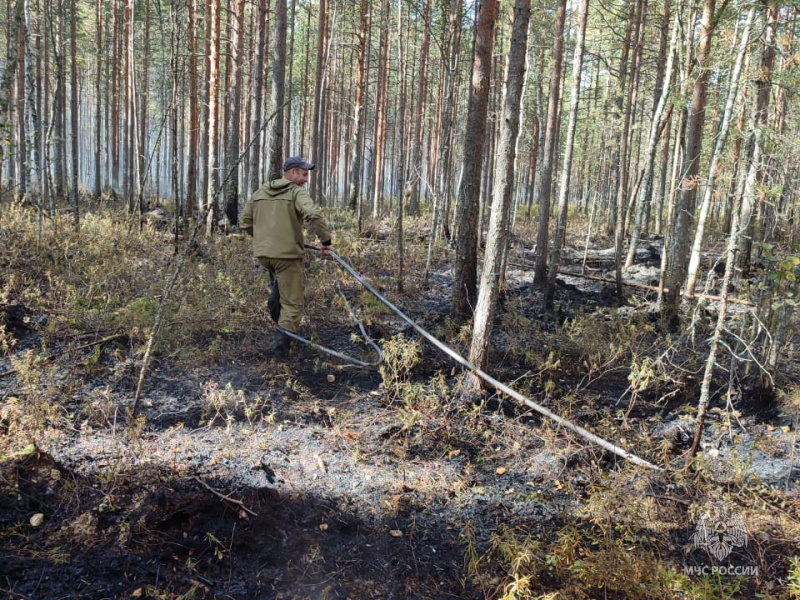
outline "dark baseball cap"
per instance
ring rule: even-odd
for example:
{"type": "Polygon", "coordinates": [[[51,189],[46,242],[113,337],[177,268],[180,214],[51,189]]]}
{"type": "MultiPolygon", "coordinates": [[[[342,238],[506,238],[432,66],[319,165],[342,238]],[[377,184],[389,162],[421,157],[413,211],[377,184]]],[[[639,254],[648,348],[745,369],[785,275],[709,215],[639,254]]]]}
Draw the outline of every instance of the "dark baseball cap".
{"type": "Polygon", "coordinates": [[[307,160],[300,156],[293,156],[295,157],[290,157],[285,160],[283,166],[283,171],[285,172],[295,168],[299,168],[307,170],[312,170],[315,168],[315,164],[305,161],[307,160]]]}

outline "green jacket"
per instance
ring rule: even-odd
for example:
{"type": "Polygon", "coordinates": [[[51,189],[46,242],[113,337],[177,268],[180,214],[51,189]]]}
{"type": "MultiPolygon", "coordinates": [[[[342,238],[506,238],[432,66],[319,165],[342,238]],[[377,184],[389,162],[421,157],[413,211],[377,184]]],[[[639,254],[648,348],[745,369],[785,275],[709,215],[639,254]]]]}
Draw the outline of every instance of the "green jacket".
{"type": "Polygon", "coordinates": [[[304,253],[303,225],[310,225],[314,233],[323,245],[331,245],[331,233],[327,222],[320,209],[304,189],[285,179],[281,178],[269,182],[254,193],[245,207],[240,224],[253,238],[253,249],[255,257],[278,258],[301,258],[304,253]]]}

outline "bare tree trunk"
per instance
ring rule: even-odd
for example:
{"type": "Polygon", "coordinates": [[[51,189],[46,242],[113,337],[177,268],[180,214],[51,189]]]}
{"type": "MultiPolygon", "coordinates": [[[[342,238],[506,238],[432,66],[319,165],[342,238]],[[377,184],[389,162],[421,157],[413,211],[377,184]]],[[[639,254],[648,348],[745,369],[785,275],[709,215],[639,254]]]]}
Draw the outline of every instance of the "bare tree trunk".
{"type": "Polygon", "coordinates": [[[705,232],[705,227],[711,204],[718,168],[718,164],[725,144],[727,140],[728,132],[735,101],[739,91],[739,80],[749,43],[750,30],[755,14],[755,6],[751,6],[747,16],[740,43],[739,51],[729,84],[728,92],[721,120],[712,152],[708,169],[708,174],[693,244],[688,269],[686,288],[686,296],[693,296],[700,262],[700,254],[705,232]]]}
{"type": "Polygon", "coordinates": [[[438,164],[437,193],[437,227],[434,228],[433,236],[440,236],[449,230],[448,222],[450,202],[453,184],[453,124],[454,102],[461,36],[462,4],[459,0],[451,0],[448,18],[448,27],[443,29],[442,47],[443,91],[441,98],[441,119],[438,164]]]}
{"type": "Polygon", "coordinates": [[[122,38],[119,0],[112,0],[112,10],[111,43],[112,49],[110,79],[110,95],[108,103],[111,107],[110,114],[109,155],[110,185],[115,192],[120,193],[119,171],[120,165],[120,114],[121,78],[125,70],[118,68],[121,55],[122,38]]]}
{"type": "Polygon", "coordinates": [[[263,76],[264,68],[264,57],[267,31],[266,22],[268,7],[268,0],[258,0],[257,7],[257,37],[255,57],[255,62],[253,68],[253,93],[251,123],[250,177],[249,188],[251,192],[256,191],[260,185],[260,168],[261,146],[260,142],[262,114],[262,101],[264,82],[263,76]]]}
{"type": "Polygon", "coordinates": [[[665,283],[668,290],[665,294],[665,307],[668,320],[674,323],[677,318],[680,296],[680,290],[684,282],[688,259],[692,220],[694,216],[697,185],[697,177],[702,146],[708,81],[711,65],[709,65],[713,31],[716,23],[714,20],[715,0],[705,0],[701,25],[700,42],[696,61],[698,72],[688,118],[686,148],[681,169],[681,186],[676,200],[675,215],[670,244],[664,251],[670,254],[665,283]]]}
{"type": "Polygon", "coordinates": [[[631,62],[630,77],[630,84],[627,89],[627,98],[622,119],[621,146],[620,151],[618,177],[618,186],[616,192],[615,245],[615,273],[617,297],[621,299],[623,295],[622,278],[622,258],[625,230],[629,179],[630,155],[630,140],[632,125],[632,112],[635,106],[635,101],[634,97],[638,75],[639,58],[641,54],[642,41],[647,5],[647,0],[638,0],[637,4],[634,36],[635,46],[631,62]]]}
{"type": "Polygon", "coordinates": [[[427,64],[430,39],[430,26],[431,0],[424,0],[422,24],[422,38],[420,47],[419,68],[417,79],[417,99],[415,115],[413,119],[413,141],[411,146],[410,173],[412,189],[408,210],[409,214],[413,216],[419,215],[420,184],[423,170],[422,159],[423,146],[421,137],[422,131],[422,126],[425,121],[425,109],[427,105],[427,64]]]}
{"type": "MultiPolygon", "coordinates": [[[[547,310],[552,309],[560,260],[561,251],[566,235],[568,208],[568,198],[570,186],[570,174],[571,168],[581,83],[585,35],[589,0],[581,0],[579,11],[573,65],[571,99],[568,120],[565,155],[562,167],[562,175],[559,190],[559,197],[556,229],[550,257],[550,265],[544,299],[544,305],[547,310]]],[[[540,249],[544,252],[545,248],[540,249]]]]}
{"type": "Polygon", "coordinates": [[[229,20],[229,31],[230,39],[227,66],[227,75],[229,82],[227,109],[227,142],[225,154],[225,176],[227,180],[225,192],[225,209],[226,221],[229,226],[238,226],[239,176],[239,160],[242,75],[242,54],[244,50],[244,34],[243,30],[244,20],[244,0],[234,0],[229,20]]]}
{"type": "MultiPolygon", "coordinates": [[[[498,154],[499,158],[495,170],[492,206],[480,288],[474,316],[474,321],[469,361],[482,370],[486,370],[492,323],[503,273],[502,263],[507,239],[513,188],[521,101],[525,75],[525,61],[531,6],[531,0],[515,0],[512,33],[506,69],[506,84],[499,138],[498,154]]],[[[473,377],[472,385],[480,385],[480,379],[473,377]]]]}
{"type": "Polygon", "coordinates": [[[145,191],[145,185],[149,178],[148,173],[149,166],[148,162],[149,148],[148,123],[149,93],[149,74],[150,38],[150,0],[145,0],[145,19],[143,37],[141,77],[141,93],[138,129],[137,151],[138,191],[140,202],[144,203],[145,191]]]}
{"type": "Polygon", "coordinates": [[[758,206],[756,199],[756,186],[763,178],[766,165],[762,162],[764,137],[772,88],[772,72],[774,67],[776,26],[779,15],[779,4],[770,4],[767,8],[767,26],[765,30],[761,63],[756,82],[756,98],[753,117],[753,137],[754,145],[752,158],[749,162],[743,201],[741,220],[743,237],[739,241],[740,252],[737,258],[737,278],[748,276],[753,243],[757,234],[758,206]]]}
{"type": "Polygon", "coordinates": [[[276,0],[275,17],[274,54],[272,68],[273,75],[271,101],[271,113],[274,117],[270,142],[270,157],[268,179],[279,178],[282,172],[283,154],[283,134],[285,87],[287,26],[287,0],[276,0]]]}
{"type": "Polygon", "coordinates": [[[566,0],[559,0],[557,7],[554,35],[553,50],[547,118],[543,151],[543,162],[538,200],[539,208],[539,218],[536,245],[538,250],[534,272],[534,284],[542,286],[547,280],[547,252],[549,236],[550,212],[555,155],[558,121],[562,60],[563,62],[564,30],[566,15],[566,0]]]}
{"type": "Polygon", "coordinates": [[[78,111],[77,40],[76,22],[78,18],[76,7],[76,0],[71,0],[70,37],[70,48],[71,60],[70,75],[71,99],[71,195],[73,210],[74,226],[77,231],[80,225],[80,212],[78,187],[79,175],[79,145],[78,141],[79,129],[78,111]]]}
{"type": "Polygon", "coordinates": [[[666,102],[669,95],[673,69],[675,52],[680,26],[680,19],[676,17],[670,41],[665,73],[663,75],[663,79],[659,84],[662,93],[653,112],[645,158],[643,181],[640,191],[640,198],[637,204],[634,222],[625,263],[625,268],[633,265],[637,246],[643,225],[643,219],[646,207],[649,203],[652,196],[653,180],[657,147],[661,132],[668,121],[661,123],[662,116],[666,106],[666,102]]]}
{"type": "MultiPolygon", "coordinates": [[[[358,210],[360,215],[359,205],[361,194],[361,182],[363,170],[362,149],[362,144],[364,132],[364,109],[365,97],[364,93],[366,65],[366,46],[369,3],[365,0],[359,0],[359,27],[357,33],[358,43],[357,47],[355,93],[353,109],[353,133],[351,139],[351,162],[350,166],[348,202],[350,210],[354,211],[358,210]]],[[[361,221],[359,217],[358,224],[358,231],[361,232],[361,221]]]]}
{"type": "Polygon", "coordinates": [[[103,4],[102,0],[97,0],[96,5],[96,74],[95,91],[96,95],[95,102],[95,120],[94,177],[94,195],[96,200],[100,199],[102,192],[102,162],[101,158],[102,138],[102,104],[101,100],[102,96],[102,68],[103,64],[102,57],[103,43],[102,32],[103,4]]]}
{"type": "Polygon", "coordinates": [[[15,194],[16,201],[20,203],[26,201],[27,195],[28,179],[27,140],[25,103],[26,95],[26,56],[25,49],[27,42],[27,29],[26,24],[27,2],[23,2],[22,14],[12,25],[17,28],[16,45],[15,51],[16,55],[16,124],[17,138],[16,159],[17,163],[16,170],[17,176],[15,194]]]}
{"type": "MultiPolygon", "coordinates": [[[[315,76],[314,102],[311,131],[312,139],[311,143],[314,161],[320,162],[323,155],[322,148],[322,106],[325,81],[324,82],[327,30],[327,0],[320,0],[318,11],[317,58],[315,76]]],[[[316,168],[311,173],[309,186],[312,192],[311,196],[320,201],[321,197],[320,174],[316,168]]]]}
{"type": "MultiPolygon", "coordinates": [[[[24,70],[24,65],[18,65],[18,49],[20,42],[19,35],[24,26],[24,0],[16,0],[13,9],[13,14],[9,22],[9,35],[6,60],[2,78],[0,78],[0,116],[3,120],[0,130],[0,157],[6,146],[11,144],[12,134],[12,129],[9,117],[10,107],[12,103],[12,92],[17,74],[17,70],[24,70]]],[[[2,161],[0,161],[0,175],[2,172],[2,161]]]]}
{"type": "Polygon", "coordinates": [[[380,32],[375,115],[375,126],[374,162],[373,169],[374,177],[372,193],[372,215],[375,220],[379,217],[383,202],[386,144],[388,101],[389,76],[388,59],[391,49],[391,38],[388,25],[389,18],[389,0],[384,0],[381,5],[380,22],[380,32]]]}
{"type": "Polygon", "coordinates": [[[209,51],[207,64],[208,70],[208,114],[207,129],[208,133],[207,148],[207,183],[205,192],[206,204],[206,210],[209,216],[206,225],[206,231],[209,236],[214,230],[219,219],[218,193],[219,179],[219,127],[218,110],[219,82],[220,12],[220,0],[209,0],[208,9],[210,22],[209,51]]]}
{"type": "Polygon", "coordinates": [[[459,233],[456,237],[455,277],[452,298],[453,315],[458,321],[470,318],[477,299],[477,254],[479,235],[477,230],[478,212],[478,199],[484,152],[495,27],[499,6],[498,0],[487,0],[478,7],[472,79],[465,138],[464,175],[460,187],[456,221],[459,233]]]}

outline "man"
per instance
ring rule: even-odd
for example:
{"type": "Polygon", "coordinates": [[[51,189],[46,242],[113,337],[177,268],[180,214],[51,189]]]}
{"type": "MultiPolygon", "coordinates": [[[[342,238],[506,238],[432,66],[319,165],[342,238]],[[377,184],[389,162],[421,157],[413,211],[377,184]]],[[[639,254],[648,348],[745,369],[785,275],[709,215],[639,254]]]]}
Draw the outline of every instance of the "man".
{"type": "MultiPolygon", "coordinates": [[[[255,257],[273,276],[273,293],[268,304],[272,318],[285,330],[297,333],[303,312],[304,296],[302,260],[304,253],[303,225],[309,225],[321,242],[323,257],[331,250],[331,234],[328,224],[321,211],[303,187],[308,182],[309,172],[316,166],[298,155],[286,159],[283,165],[283,177],[269,182],[254,193],[245,207],[242,218],[242,226],[253,239],[253,250],[255,257]],[[279,300],[275,298],[279,289],[279,300]]],[[[278,358],[288,357],[292,339],[278,330],[275,336],[273,349],[278,358]]]]}

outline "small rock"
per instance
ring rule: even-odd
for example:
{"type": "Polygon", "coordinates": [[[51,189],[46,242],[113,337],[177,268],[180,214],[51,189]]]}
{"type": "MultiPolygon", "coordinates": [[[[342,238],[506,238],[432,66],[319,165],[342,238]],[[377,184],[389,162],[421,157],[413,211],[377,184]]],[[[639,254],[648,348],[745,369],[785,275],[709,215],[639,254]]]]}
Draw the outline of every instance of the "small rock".
{"type": "Polygon", "coordinates": [[[37,513],[33,515],[32,515],[30,519],[30,524],[34,527],[38,527],[42,525],[44,521],[44,514],[42,513],[37,513]]]}

